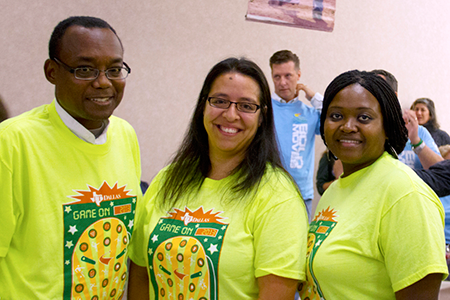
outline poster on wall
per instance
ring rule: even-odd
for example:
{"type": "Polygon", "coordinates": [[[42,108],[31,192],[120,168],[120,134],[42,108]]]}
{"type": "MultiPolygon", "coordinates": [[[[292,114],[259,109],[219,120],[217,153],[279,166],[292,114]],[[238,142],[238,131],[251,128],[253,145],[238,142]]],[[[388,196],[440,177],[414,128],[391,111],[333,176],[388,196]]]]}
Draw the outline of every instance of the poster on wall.
{"type": "Polygon", "coordinates": [[[336,0],[249,0],[248,8],[246,16],[246,20],[282,25],[331,32],[334,28],[334,24],[336,5],[336,0]]]}

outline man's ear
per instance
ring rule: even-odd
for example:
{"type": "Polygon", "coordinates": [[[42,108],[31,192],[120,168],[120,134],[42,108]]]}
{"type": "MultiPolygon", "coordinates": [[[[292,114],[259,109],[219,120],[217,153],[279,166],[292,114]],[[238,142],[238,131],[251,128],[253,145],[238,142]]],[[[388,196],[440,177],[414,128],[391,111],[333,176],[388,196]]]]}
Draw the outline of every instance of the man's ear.
{"type": "Polygon", "coordinates": [[[298,78],[302,77],[301,76],[301,70],[299,68],[298,73],[298,78]]]}
{"type": "Polygon", "coordinates": [[[44,64],[44,71],[46,79],[51,83],[54,84],[56,83],[56,69],[57,65],[56,62],[50,59],[47,59],[44,64]]]}

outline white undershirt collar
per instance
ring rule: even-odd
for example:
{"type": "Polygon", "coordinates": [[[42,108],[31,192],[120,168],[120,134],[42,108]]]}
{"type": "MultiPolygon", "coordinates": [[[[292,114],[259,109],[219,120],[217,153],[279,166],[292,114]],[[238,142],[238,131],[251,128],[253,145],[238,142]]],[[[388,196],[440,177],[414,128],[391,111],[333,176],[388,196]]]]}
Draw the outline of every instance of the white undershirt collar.
{"type": "Polygon", "coordinates": [[[102,125],[103,131],[96,139],[95,135],[91,131],[87,129],[71,116],[65,109],[61,107],[57,100],[55,100],[55,107],[57,112],[59,116],[63,122],[76,136],[85,141],[89,143],[98,145],[106,143],[107,139],[107,130],[109,126],[109,120],[105,120],[102,125]]]}
{"type": "Polygon", "coordinates": [[[277,101],[281,103],[294,103],[300,101],[298,98],[299,97],[296,97],[288,102],[287,101],[283,99],[274,92],[272,94],[272,99],[277,101]]]}

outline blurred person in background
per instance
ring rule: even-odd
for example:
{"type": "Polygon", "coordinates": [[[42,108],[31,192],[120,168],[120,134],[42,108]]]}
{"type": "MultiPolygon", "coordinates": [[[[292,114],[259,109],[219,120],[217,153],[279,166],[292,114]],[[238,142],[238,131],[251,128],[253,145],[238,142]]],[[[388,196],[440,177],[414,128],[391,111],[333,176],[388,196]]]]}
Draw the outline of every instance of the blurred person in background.
{"type": "Polygon", "coordinates": [[[440,126],[437,120],[435,105],[431,99],[427,98],[420,98],[415,100],[411,106],[411,110],[413,110],[416,114],[419,125],[423,126],[429,131],[438,147],[450,144],[450,137],[447,132],[440,129],[440,126]]]}

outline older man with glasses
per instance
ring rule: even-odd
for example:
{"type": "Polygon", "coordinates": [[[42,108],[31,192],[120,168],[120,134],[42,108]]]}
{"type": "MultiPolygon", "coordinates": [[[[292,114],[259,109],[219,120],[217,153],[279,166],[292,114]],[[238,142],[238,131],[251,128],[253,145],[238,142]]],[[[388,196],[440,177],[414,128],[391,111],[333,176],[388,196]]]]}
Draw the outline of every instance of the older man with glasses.
{"type": "Polygon", "coordinates": [[[55,99],[49,104],[38,107],[21,115],[2,122],[0,126],[0,169],[2,186],[0,193],[0,299],[118,299],[122,296],[127,278],[127,249],[133,229],[134,213],[137,199],[141,197],[140,185],[140,154],[136,135],[132,127],[125,121],[111,115],[122,100],[127,76],[131,70],[123,60],[123,46],[114,29],[105,21],[92,17],[70,17],[56,25],[49,43],[49,58],[45,61],[44,70],[47,80],[55,86],[55,99]]]}

